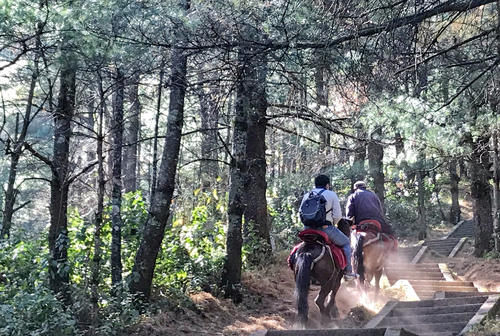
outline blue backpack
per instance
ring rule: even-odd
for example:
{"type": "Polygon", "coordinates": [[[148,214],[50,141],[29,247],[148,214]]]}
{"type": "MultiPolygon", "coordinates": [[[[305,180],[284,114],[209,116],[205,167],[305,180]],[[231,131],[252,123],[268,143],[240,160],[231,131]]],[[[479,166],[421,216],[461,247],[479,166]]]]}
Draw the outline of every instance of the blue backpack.
{"type": "Polygon", "coordinates": [[[301,204],[299,212],[302,223],[306,226],[316,228],[325,225],[326,219],[326,215],[328,211],[326,211],[326,201],[325,197],[321,195],[326,189],[323,189],[318,193],[311,191],[307,199],[301,204]]]}

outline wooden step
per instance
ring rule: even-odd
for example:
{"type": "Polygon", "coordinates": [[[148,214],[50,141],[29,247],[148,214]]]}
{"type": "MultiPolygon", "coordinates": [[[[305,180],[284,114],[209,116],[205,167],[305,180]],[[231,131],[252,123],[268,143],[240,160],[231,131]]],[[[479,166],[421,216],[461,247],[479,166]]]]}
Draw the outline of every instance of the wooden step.
{"type": "Polygon", "coordinates": [[[256,335],[254,336],[382,336],[386,335],[397,336],[419,336],[402,328],[398,329],[394,328],[372,328],[370,329],[321,329],[299,330],[269,330],[263,333],[254,333],[250,336],[256,335]]]}
{"type": "Polygon", "coordinates": [[[377,327],[390,327],[399,325],[414,324],[422,324],[443,323],[462,322],[470,320],[475,314],[475,312],[466,312],[462,313],[449,314],[445,313],[428,315],[408,315],[392,317],[386,317],[377,327]]]}
{"type": "Polygon", "coordinates": [[[410,282],[413,286],[434,286],[438,287],[442,286],[453,287],[474,287],[474,283],[471,281],[459,281],[431,280],[415,280],[411,279],[410,282]]]}
{"type": "Polygon", "coordinates": [[[391,316],[403,316],[407,315],[411,316],[422,315],[426,315],[439,314],[445,312],[452,314],[453,313],[459,313],[476,312],[480,308],[481,304],[465,304],[458,306],[449,306],[445,307],[439,306],[428,307],[406,308],[400,308],[397,306],[388,314],[391,316]]]}
{"type": "Polygon", "coordinates": [[[500,292],[478,292],[480,291],[472,292],[462,292],[454,291],[454,290],[450,288],[449,290],[445,291],[440,291],[438,292],[443,294],[441,294],[443,298],[456,298],[471,297],[475,297],[475,296],[479,297],[483,297],[489,295],[491,295],[500,294],[500,292]]]}
{"type": "Polygon", "coordinates": [[[415,274],[424,273],[438,273],[442,271],[438,268],[440,267],[426,269],[422,269],[411,267],[404,268],[400,268],[384,267],[385,272],[402,273],[417,273],[415,274]]]}
{"type": "Polygon", "coordinates": [[[431,300],[413,301],[402,301],[397,303],[397,308],[407,308],[430,307],[438,307],[461,306],[467,304],[483,304],[486,300],[488,296],[476,296],[468,298],[459,297],[438,299],[431,300]]]}
{"type": "Polygon", "coordinates": [[[436,323],[428,324],[424,323],[420,324],[404,324],[392,326],[395,328],[404,328],[409,331],[415,333],[419,335],[422,333],[449,332],[454,333],[458,333],[467,325],[467,321],[463,321],[461,322],[454,322],[446,323],[448,322],[440,323],[436,323]]]}
{"type": "Polygon", "coordinates": [[[436,292],[439,291],[443,291],[464,292],[478,292],[477,288],[472,286],[446,286],[445,284],[439,285],[414,285],[410,279],[410,283],[416,292],[423,291],[421,292],[428,291],[436,292]]]}

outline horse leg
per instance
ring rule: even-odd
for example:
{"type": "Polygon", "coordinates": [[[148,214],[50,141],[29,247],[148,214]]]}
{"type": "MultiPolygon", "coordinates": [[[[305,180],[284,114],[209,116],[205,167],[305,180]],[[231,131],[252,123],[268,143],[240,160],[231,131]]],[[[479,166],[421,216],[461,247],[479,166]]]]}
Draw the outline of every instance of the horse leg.
{"type": "Polygon", "coordinates": [[[338,317],[338,310],[336,306],[335,301],[336,295],[341,285],[342,273],[338,273],[340,274],[334,278],[333,283],[333,287],[331,291],[329,296],[329,300],[326,308],[326,312],[330,318],[334,318],[338,317]]]}
{"type": "Polygon", "coordinates": [[[373,273],[371,269],[367,268],[365,268],[365,277],[363,285],[364,285],[365,289],[369,290],[368,289],[370,288],[372,279],[373,279],[373,273]]]}
{"type": "Polygon", "coordinates": [[[323,284],[322,285],[320,291],[315,299],[315,303],[319,309],[321,314],[321,320],[322,324],[324,324],[328,322],[329,318],[329,312],[327,308],[326,308],[324,304],[326,298],[331,291],[332,291],[333,283],[332,281],[329,281],[323,284]]]}
{"type": "Polygon", "coordinates": [[[310,254],[303,253],[298,255],[295,267],[296,296],[297,298],[297,313],[299,322],[302,327],[306,327],[306,324],[308,320],[308,295],[310,283],[310,278],[311,266],[313,258],[310,254]]]}
{"type": "Polygon", "coordinates": [[[380,269],[375,272],[375,294],[377,295],[379,294],[380,286],[380,281],[382,274],[383,269],[380,269]]]}

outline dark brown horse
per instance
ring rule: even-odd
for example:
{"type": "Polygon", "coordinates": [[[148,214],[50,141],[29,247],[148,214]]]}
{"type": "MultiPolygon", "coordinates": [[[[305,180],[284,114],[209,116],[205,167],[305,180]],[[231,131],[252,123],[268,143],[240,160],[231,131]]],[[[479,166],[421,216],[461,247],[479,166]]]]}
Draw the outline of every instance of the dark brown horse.
{"type": "MultiPolygon", "coordinates": [[[[334,263],[320,235],[306,239],[304,245],[297,250],[294,270],[295,274],[298,317],[298,322],[305,327],[308,320],[308,295],[310,286],[311,278],[315,279],[321,287],[320,291],[315,299],[315,303],[320,310],[322,323],[326,323],[332,318],[337,317],[338,313],[335,303],[335,296],[340,286],[343,273],[334,263]],[[329,298],[326,304],[327,297],[329,298]]],[[[342,219],[338,225],[339,229],[349,237],[350,235],[350,224],[342,219]]]]}

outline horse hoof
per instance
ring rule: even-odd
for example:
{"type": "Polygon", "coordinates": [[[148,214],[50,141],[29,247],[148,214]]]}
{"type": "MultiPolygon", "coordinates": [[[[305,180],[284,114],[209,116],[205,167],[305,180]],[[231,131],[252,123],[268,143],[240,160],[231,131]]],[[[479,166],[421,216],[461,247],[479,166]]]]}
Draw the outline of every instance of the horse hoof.
{"type": "Polygon", "coordinates": [[[299,322],[295,322],[292,327],[293,329],[300,330],[306,330],[307,328],[306,324],[308,323],[299,322]]]}

